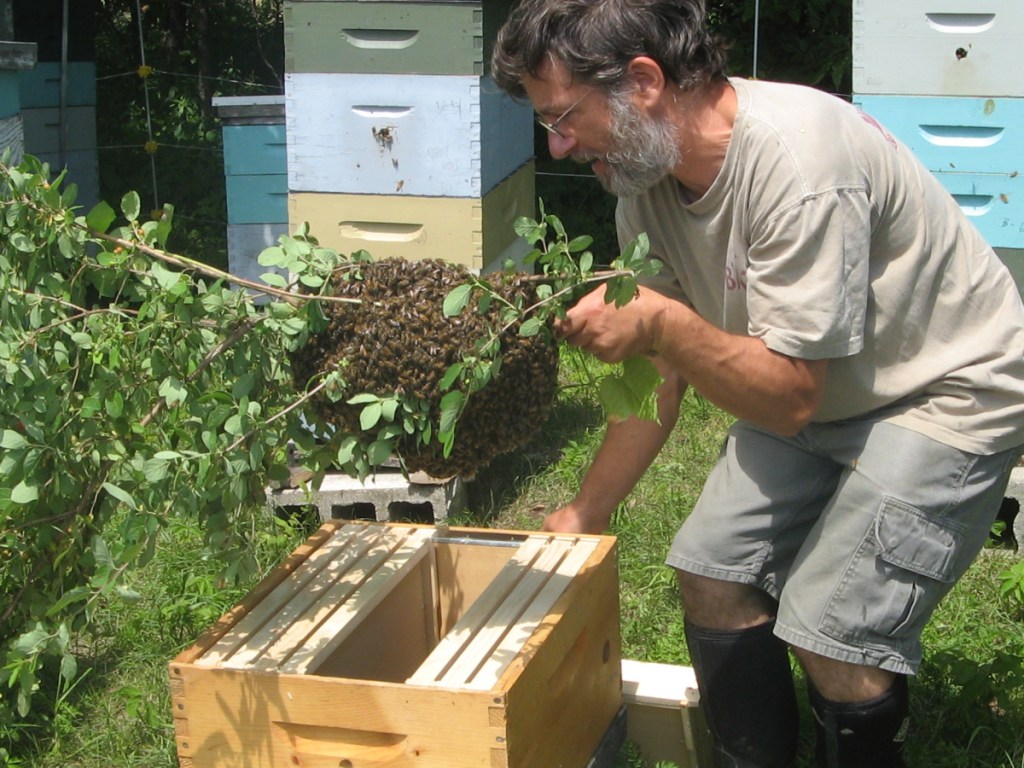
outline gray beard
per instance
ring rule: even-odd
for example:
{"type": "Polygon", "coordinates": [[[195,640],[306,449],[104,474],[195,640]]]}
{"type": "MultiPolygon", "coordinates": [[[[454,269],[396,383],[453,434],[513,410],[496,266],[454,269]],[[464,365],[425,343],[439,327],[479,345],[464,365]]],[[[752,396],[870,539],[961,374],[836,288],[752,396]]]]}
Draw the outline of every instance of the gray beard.
{"type": "Polygon", "coordinates": [[[608,101],[611,117],[610,151],[601,158],[606,166],[606,171],[596,174],[603,187],[609,192],[620,197],[628,197],[642,193],[671,173],[681,159],[681,151],[678,145],[674,127],[669,121],[650,119],[640,114],[631,101],[628,91],[615,91],[609,97],[608,101]]]}

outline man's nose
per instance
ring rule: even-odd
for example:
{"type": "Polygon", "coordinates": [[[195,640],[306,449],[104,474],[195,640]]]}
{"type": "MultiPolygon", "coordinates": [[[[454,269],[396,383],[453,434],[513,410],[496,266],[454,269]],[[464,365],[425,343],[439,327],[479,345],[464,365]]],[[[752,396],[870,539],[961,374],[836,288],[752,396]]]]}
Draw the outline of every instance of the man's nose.
{"type": "Polygon", "coordinates": [[[553,133],[548,133],[548,140],[549,152],[553,159],[558,160],[562,159],[570,155],[577,143],[574,137],[566,137],[553,133]]]}

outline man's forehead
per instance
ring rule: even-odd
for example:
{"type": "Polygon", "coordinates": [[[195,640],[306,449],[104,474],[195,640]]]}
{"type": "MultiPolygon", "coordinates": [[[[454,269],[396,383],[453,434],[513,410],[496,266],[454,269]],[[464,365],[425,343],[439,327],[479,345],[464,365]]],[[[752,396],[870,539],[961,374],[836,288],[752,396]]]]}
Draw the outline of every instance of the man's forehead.
{"type": "Polygon", "coordinates": [[[536,78],[544,81],[555,87],[567,89],[572,87],[575,81],[573,74],[566,64],[553,52],[549,51],[540,63],[536,73],[536,78]]]}
{"type": "Polygon", "coordinates": [[[550,108],[562,104],[567,97],[567,92],[579,83],[564,63],[551,53],[542,62],[534,74],[525,74],[522,79],[523,85],[536,111],[543,113],[550,108]]]}

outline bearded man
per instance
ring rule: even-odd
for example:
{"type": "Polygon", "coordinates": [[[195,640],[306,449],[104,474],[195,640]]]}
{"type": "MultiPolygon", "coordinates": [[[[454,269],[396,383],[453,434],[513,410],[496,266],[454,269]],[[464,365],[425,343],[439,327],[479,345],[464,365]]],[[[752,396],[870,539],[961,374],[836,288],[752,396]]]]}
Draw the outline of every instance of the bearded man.
{"type": "Polygon", "coordinates": [[[685,614],[685,634],[715,746],[715,766],[780,768],[796,761],[798,716],[789,652],[802,664],[817,726],[816,761],[830,768],[901,767],[908,712],[908,678],[921,664],[921,632],[934,609],[983,546],[1024,440],[1024,309],[1010,275],[952,199],[909,151],[872,119],[838,98],[807,87],[727,77],[724,47],[706,28],[703,0],[521,0],[498,35],[491,71],[500,87],[531,102],[548,134],[550,154],[588,163],[606,188],[619,197],[615,220],[622,245],[645,231],[664,272],[618,310],[597,291],[578,302],[555,331],[607,363],[650,354],[663,375],[657,422],[633,419],[611,424],[575,498],[543,521],[547,531],[600,532],[657,454],[673,427],[687,385],[737,417],[699,500],[672,543],[666,562],[676,570],[685,614]]]}

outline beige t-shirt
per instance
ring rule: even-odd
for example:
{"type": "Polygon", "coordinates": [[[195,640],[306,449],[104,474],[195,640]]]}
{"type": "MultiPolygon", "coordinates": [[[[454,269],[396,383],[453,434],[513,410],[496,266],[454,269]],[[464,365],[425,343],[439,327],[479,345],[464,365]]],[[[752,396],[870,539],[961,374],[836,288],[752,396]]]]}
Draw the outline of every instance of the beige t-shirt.
{"type": "Polygon", "coordinates": [[[649,234],[652,256],[665,262],[665,273],[651,285],[688,303],[705,319],[728,332],[760,338],[771,349],[799,359],[830,359],[823,401],[815,421],[826,422],[856,418],[885,419],[971,453],[988,454],[1024,443],[1024,309],[1010,274],[950,196],[905,146],[857,108],[825,93],[803,86],[733,79],[739,108],[723,169],[707,194],[691,203],[671,176],[644,194],[619,200],[616,222],[623,245],[641,232],[649,234]]]}

